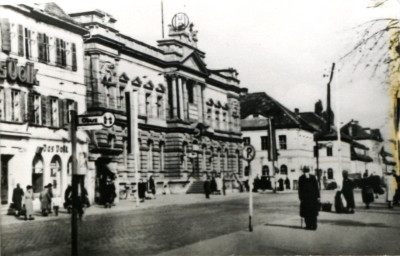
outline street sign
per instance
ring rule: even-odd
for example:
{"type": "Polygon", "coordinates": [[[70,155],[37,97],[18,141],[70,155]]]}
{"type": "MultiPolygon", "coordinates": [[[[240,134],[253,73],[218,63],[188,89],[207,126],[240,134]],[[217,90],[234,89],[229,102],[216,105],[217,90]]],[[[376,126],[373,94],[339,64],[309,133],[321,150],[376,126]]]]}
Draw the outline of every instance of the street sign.
{"type": "Polygon", "coordinates": [[[115,121],[115,117],[113,113],[108,112],[104,112],[103,115],[97,116],[86,115],[82,115],[78,116],[78,129],[89,130],[96,129],[100,129],[103,127],[107,128],[111,128],[114,125],[115,121]]]}
{"type": "Polygon", "coordinates": [[[252,161],[255,157],[256,151],[255,153],[255,149],[252,145],[248,145],[243,148],[243,158],[247,161],[252,161]]]}

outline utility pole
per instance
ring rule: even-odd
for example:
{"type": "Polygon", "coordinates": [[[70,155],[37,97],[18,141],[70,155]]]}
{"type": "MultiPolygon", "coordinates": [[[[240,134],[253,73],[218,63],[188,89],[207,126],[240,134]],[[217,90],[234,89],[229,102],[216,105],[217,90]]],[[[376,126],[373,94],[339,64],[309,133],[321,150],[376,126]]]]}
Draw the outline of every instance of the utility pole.
{"type": "Polygon", "coordinates": [[[77,162],[77,139],[76,135],[77,127],[77,114],[76,110],[71,110],[70,113],[71,120],[70,125],[70,132],[72,148],[72,182],[71,180],[72,186],[72,209],[71,232],[71,256],[78,256],[78,236],[77,215],[77,209],[79,201],[78,200],[78,181],[79,175],[78,177],[77,162]]]}

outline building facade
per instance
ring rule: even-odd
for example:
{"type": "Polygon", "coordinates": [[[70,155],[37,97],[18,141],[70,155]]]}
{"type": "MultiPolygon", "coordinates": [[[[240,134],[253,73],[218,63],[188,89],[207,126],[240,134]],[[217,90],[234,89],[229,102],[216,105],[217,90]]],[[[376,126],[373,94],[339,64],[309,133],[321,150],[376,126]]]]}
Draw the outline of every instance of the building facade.
{"type": "MultiPolygon", "coordinates": [[[[83,35],[88,32],[69,17],[56,4],[44,4],[33,7],[25,5],[0,6],[1,17],[0,60],[0,135],[1,171],[1,198],[2,204],[10,203],[13,189],[18,183],[25,190],[26,185],[32,185],[35,193],[42,191],[43,187],[48,184],[52,184],[55,197],[62,197],[67,185],[71,180],[71,146],[69,134],[69,127],[70,119],[68,114],[70,110],[77,110],[80,114],[86,111],[85,97],[86,89],[84,82],[83,42],[83,35]]],[[[78,143],[77,147],[79,166],[82,174],[86,174],[87,154],[87,142],[85,133],[78,132],[78,143]]],[[[86,176],[87,183],[90,178],[86,176]]]]}
{"type": "Polygon", "coordinates": [[[89,157],[89,169],[97,174],[93,184],[100,199],[105,180],[109,178],[116,178],[117,187],[135,184],[135,161],[138,161],[140,177],[145,178],[154,177],[159,189],[163,183],[168,183],[172,192],[185,192],[193,182],[201,178],[206,173],[224,179],[229,188],[240,174],[240,156],[241,146],[239,94],[240,90],[237,70],[231,69],[210,70],[204,62],[205,53],[197,48],[197,31],[193,31],[193,23],[184,23],[189,20],[185,14],[181,20],[176,15],[170,27],[169,38],[158,41],[157,48],[120,33],[115,27],[116,20],[109,14],[99,11],[90,11],[72,14],[73,19],[85,26],[90,32],[90,36],[85,38],[85,82],[87,89],[87,114],[97,114],[106,111],[113,112],[117,119],[114,127],[90,132],[89,157]],[[138,110],[140,157],[136,159],[126,151],[128,143],[125,95],[125,91],[138,91],[138,110]],[[177,20],[186,21],[178,24],[177,20]]]}

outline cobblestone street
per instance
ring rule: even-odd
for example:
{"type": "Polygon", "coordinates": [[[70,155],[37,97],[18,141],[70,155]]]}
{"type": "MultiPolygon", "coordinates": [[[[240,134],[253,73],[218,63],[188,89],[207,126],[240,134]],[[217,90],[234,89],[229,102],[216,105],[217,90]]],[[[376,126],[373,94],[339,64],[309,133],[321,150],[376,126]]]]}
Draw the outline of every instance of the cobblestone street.
{"type": "MultiPolygon", "coordinates": [[[[280,194],[255,194],[254,219],[255,232],[251,233],[247,232],[248,222],[248,202],[245,194],[231,195],[224,199],[219,195],[208,201],[199,197],[200,195],[181,195],[182,204],[133,210],[117,211],[105,213],[106,209],[98,209],[105,212],[98,214],[88,214],[79,225],[79,241],[80,255],[136,255],[164,253],[169,255],[194,254],[220,254],[225,255],[234,254],[308,253],[335,253],[338,249],[344,253],[350,249],[354,253],[365,253],[365,249],[370,247],[356,248],[360,245],[357,241],[371,239],[372,253],[399,252],[398,248],[390,238],[394,233],[399,234],[398,207],[391,211],[384,208],[383,201],[375,203],[369,211],[361,209],[360,194],[356,192],[359,208],[354,215],[340,215],[332,213],[320,213],[320,229],[313,233],[299,229],[298,204],[296,193],[284,193],[280,194]],[[342,232],[351,232],[352,239],[344,240],[342,232]],[[313,244],[314,252],[303,248],[313,244]],[[317,238],[321,247],[315,246],[317,238]],[[300,241],[293,244],[289,241],[300,241]],[[336,243],[344,245],[336,247],[336,243]],[[191,198],[196,203],[191,203],[191,198]]],[[[25,222],[5,225],[2,228],[2,255],[70,255],[70,218],[61,218],[56,220],[25,222]]],[[[332,192],[324,192],[322,200],[332,200],[333,196],[332,192]]],[[[163,200],[160,196],[153,204],[158,200],[163,200]]]]}

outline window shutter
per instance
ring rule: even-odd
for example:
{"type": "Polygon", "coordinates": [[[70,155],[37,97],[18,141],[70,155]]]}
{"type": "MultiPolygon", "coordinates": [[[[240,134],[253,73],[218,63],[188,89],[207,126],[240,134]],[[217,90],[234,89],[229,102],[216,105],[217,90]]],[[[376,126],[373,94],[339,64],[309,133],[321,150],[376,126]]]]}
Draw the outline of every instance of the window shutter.
{"type": "Polygon", "coordinates": [[[60,121],[61,119],[64,126],[65,128],[66,126],[69,122],[68,118],[69,116],[68,106],[69,104],[69,100],[65,99],[60,99],[60,103],[62,100],[63,108],[63,113],[62,120],[60,117],[60,121]]]}
{"type": "Polygon", "coordinates": [[[60,40],[61,46],[61,62],[62,66],[66,66],[66,42],[64,40],[60,40]]]}
{"type": "Polygon", "coordinates": [[[64,118],[65,114],[64,109],[64,101],[63,99],[59,99],[58,101],[59,107],[59,127],[62,128],[64,127],[64,118]]]}
{"type": "Polygon", "coordinates": [[[37,38],[38,54],[38,58],[39,60],[43,60],[43,55],[44,51],[43,46],[43,34],[41,33],[37,33],[37,38]]]}
{"type": "Polygon", "coordinates": [[[45,126],[49,125],[49,123],[47,123],[47,118],[46,116],[48,112],[49,112],[47,108],[48,108],[47,103],[47,97],[42,95],[41,98],[41,108],[42,114],[41,112],[42,121],[42,125],[45,126]]]}
{"type": "Polygon", "coordinates": [[[76,47],[75,43],[73,43],[71,44],[72,60],[72,69],[73,71],[77,71],[77,60],[76,51],[76,47]]]}
{"type": "Polygon", "coordinates": [[[46,97],[46,107],[47,109],[45,117],[46,118],[46,122],[47,126],[48,126],[52,127],[53,125],[51,118],[52,116],[52,112],[53,110],[51,104],[51,97],[46,97]]]}
{"type": "Polygon", "coordinates": [[[45,34],[43,34],[44,51],[44,59],[47,63],[48,62],[50,61],[49,44],[49,39],[47,35],[45,34]]]}
{"type": "Polygon", "coordinates": [[[12,92],[11,88],[5,88],[5,115],[6,121],[11,121],[12,108],[12,104],[11,100],[12,98],[11,94],[12,92]]]}
{"type": "Polygon", "coordinates": [[[10,28],[10,24],[8,19],[2,19],[1,22],[1,35],[2,51],[6,53],[9,53],[11,50],[11,43],[10,28]]]}
{"type": "Polygon", "coordinates": [[[25,28],[25,37],[26,43],[25,47],[26,53],[26,58],[28,59],[32,57],[31,50],[32,50],[31,47],[31,31],[29,29],[25,28]]]}
{"type": "Polygon", "coordinates": [[[27,119],[25,115],[26,111],[25,109],[26,105],[26,92],[24,91],[20,91],[20,117],[19,121],[24,123],[26,120],[27,119]]]}
{"type": "Polygon", "coordinates": [[[23,27],[22,25],[18,25],[18,55],[20,56],[24,56],[24,42],[23,27]]]}
{"type": "Polygon", "coordinates": [[[56,64],[60,65],[61,63],[61,50],[60,39],[56,38],[56,64]]]}
{"type": "Polygon", "coordinates": [[[34,123],[35,119],[34,120],[35,115],[34,106],[34,94],[31,90],[28,94],[27,99],[27,107],[28,111],[27,113],[27,117],[26,121],[29,123],[34,123]]]}

